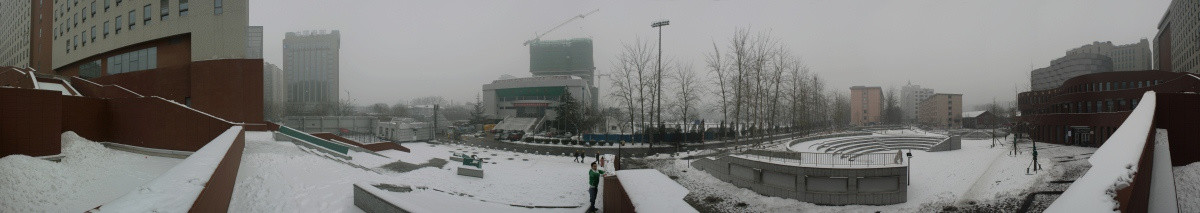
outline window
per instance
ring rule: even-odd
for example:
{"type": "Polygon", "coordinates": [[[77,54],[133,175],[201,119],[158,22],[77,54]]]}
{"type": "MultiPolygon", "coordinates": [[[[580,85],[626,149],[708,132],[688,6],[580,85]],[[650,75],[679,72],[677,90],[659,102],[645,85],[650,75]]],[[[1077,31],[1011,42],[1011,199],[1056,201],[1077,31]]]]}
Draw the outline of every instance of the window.
{"type": "Polygon", "coordinates": [[[94,17],[96,12],[96,2],[94,1],[92,1],[90,5],[91,10],[90,11],[90,16],[94,17]]]}
{"type": "Polygon", "coordinates": [[[104,0],[104,12],[108,12],[108,11],[110,7],[111,0],[104,0]]]}
{"type": "Polygon", "coordinates": [[[94,26],[92,26],[90,32],[91,38],[90,36],[91,42],[95,42],[96,36],[96,27],[94,26]]]}
{"type": "Polygon", "coordinates": [[[214,15],[218,15],[223,13],[223,0],[214,0],[214,15]]]}
{"type": "Polygon", "coordinates": [[[151,5],[149,4],[148,4],[143,7],[143,17],[144,25],[149,25],[150,21],[151,21],[152,15],[151,5]]]}
{"type": "Polygon", "coordinates": [[[168,20],[169,12],[169,0],[161,0],[160,3],[160,21],[164,21],[168,20]]]}
{"type": "Polygon", "coordinates": [[[136,20],[136,16],[135,11],[137,10],[131,10],[128,14],[128,29],[131,31],[135,29],[136,20]]]}
{"type": "Polygon", "coordinates": [[[86,30],[82,30],[80,33],[80,37],[81,37],[84,39],[80,42],[82,43],[81,46],[86,46],[87,42],[87,34],[86,30]]]}
{"type": "Polygon", "coordinates": [[[118,15],[117,17],[116,15],[114,27],[115,29],[114,33],[117,34],[119,34],[122,28],[121,29],[122,23],[122,17],[118,15]]]}
{"type": "Polygon", "coordinates": [[[79,17],[80,18],[78,13],[74,14],[72,22],[73,26],[71,27],[77,27],[79,21],[79,17]]]}
{"type": "Polygon", "coordinates": [[[107,38],[108,35],[110,30],[110,21],[105,21],[103,25],[103,30],[104,28],[103,34],[103,38],[107,38]]]}
{"type": "Polygon", "coordinates": [[[73,45],[72,48],[73,49],[77,49],[78,47],[79,40],[79,36],[75,36],[72,40],[73,45]]]}
{"type": "Polygon", "coordinates": [[[189,9],[188,8],[188,0],[179,0],[178,6],[179,8],[179,16],[187,16],[188,14],[189,9]]]}

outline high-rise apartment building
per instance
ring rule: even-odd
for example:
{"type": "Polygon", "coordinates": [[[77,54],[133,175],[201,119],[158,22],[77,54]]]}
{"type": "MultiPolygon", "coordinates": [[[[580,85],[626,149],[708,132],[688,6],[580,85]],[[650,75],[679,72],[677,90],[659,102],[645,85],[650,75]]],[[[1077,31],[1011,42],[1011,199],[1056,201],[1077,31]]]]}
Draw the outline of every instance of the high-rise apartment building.
{"type": "Polygon", "coordinates": [[[907,122],[915,121],[917,114],[917,110],[920,102],[932,95],[934,93],[933,89],[923,88],[918,85],[914,85],[909,82],[909,85],[903,86],[901,90],[900,105],[903,116],[903,120],[907,122]]]}
{"type": "Polygon", "coordinates": [[[0,30],[0,52],[0,66],[29,67],[38,70],[50,70],[51,56],[50,52],[52,48],[51,39],[55,37],[53,32],[57,32],[50,25],[60,17],[54,16],[54,8],[57,2],[30,0],[0,1],[0,30]]]}
{"type": "Polygon", "coordinates": [[[962,94],[945,94],[939,93],[933,95],[921,102],[919,108],[918,123],[927,127],[940,128],[947,128],[954,129],[962,127],[962,94]]]}
{"type": "Polygon", "coordinates": [[[250,26],[247,28],[246,47],[246,58],[257,59],[263,59],[263,26],[250,26]]]}
{"type": "Polygon", "coordinates": [[[287,100],[289,107],[294,107],[299,113],[317,113],[329,104],[336,103],[339,99],[339,78],[340,34],[338,30],[328,31],[315,31],[293,32],[287,33],[283,41],[283,69],[287,78],[288,96],[287,100]]]}
{"type": "Polygon", "coordinates": [[[1200,17],[1200,1],[1192,0],[1173,0],[1158,25],[1159,30],[1154,40],[1156,69],[1164,71],[1200,73],[1200,17]]]}
{"type": "Polygon", "coordinates": [[[1142,39],[1137,43],[1114,46],[1111,41],[1099,42],[1094,42],[1068,51],[1067,55],[1086,53],[1098,54],[1108,56],[1112,61],[1113,71],[1139,71],[1152,69],[1152,63],[1150,45],[1147,39],[1142,39]]]}
{"type": "Polygon", "coordinates": [[[1061,85],[1065,80],[1079,76],[1089,74],[1113,71],[1113,64],[1111,58],[1104,55],[1092,53],[1078,53],[1074,54],[1070,54],[1052,61],[1050,66],[1043,68],[1036,69],[1031,72],[1031,90],[1043,90],[1055,88],[1061,85]]]}
{"type": "Polygon", "coordinates": [[[275,120],[282,119],[285,113],[287,96],[286,83],[286,78],[283,70],[276,65],[264,62],[263,65],[263,87],[264,115],[268,120],[275,119],[275,120]]]}
{"type": "Polygon", "coordinates": [[[850,125],[855,126],[864,126],[876,124],[881,122],[881,118],[883,105],[882,98],[883,96],[881,87],[854,86],[850,88],[851,92],[850,98],[851,104],[851,112],[850,125]]]}

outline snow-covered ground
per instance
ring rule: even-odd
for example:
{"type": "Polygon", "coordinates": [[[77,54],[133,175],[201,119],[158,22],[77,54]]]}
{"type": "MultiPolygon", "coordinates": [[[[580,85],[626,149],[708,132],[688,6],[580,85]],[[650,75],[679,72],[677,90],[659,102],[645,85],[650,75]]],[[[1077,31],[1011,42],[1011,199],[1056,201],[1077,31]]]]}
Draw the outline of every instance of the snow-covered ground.
{"type": "MultiPolygon", "coordinates": [[[[678,182],[690,190],[695,198],[709,200],[693,202],[711,202],[710,206],[724,212],[920,212],[930,210],[941,210],[941,206],[971,203],[985,203],[1001,197],[1009,197],[1017,195],[1046,182],[1053,176],[1052,172],[1043,171],[1036,174],[1026,175],[1026,169],[1031,164],[1030,143],[1018,144],[1022,152],[1018,155],[1010,155],[1013,146],[1008,142],[992,148],[992,140],[962,140],[962,150],[938,152],[913,151],[911,184],[908,188],[908,203],[882,206],[821,206],[790,199],[764,196],[719,180],[704,172],[691,167],[688,160],[670,160],[650,161],[651,166],[669,175],[679,176],[678,182]],[[738,207],[736,203],[745,203],[744,207],[738,207]]],[[[1065,146],[1038,143],[1039,161],[1043,169],[1050,170],[1061,161],[1074,162],[1086,158],[1095,148],[1065,146]]],[[[796,146],[805,146],[806,142],[796,146]]]]}
{"type": "Polygon", "coordinates": [[[384,151],[378,153],[389,158],[383,158],[368,154],[352,154],[355,159],[349,162],[369,169],[358,168],[345,162],[313,154],[291,143],[273,141],[266,132],[247,132],[247,142],[231,207],[233,212],[361,212],[353,205],[352,184],[357,183],[379,183],[423,187],[457,195],[470,201],[531,206],[570,206],[575,208],[539,209],[563,212],[582,212],[588,203],[587,184],[588,164],[572,162],[572,157],[533,155],[464,146],[423,143],[405,143],[412,152],[384,151]],[[452,161],[440,166],[425,167],[405,172],[398,172],[386,169],[390,163],[399,161],[411,165],[419,165],[448,159],[452,152],[473,154],[483,158],[489,158],[483,166],[485,174],[484,179],[457,175],[456,168],[462,163],[452,161]]]}
{"type": "Polygon", "coordinates": [[[1200,162],[1196,162],[1183,166],[1179,166],[1173,168],[1177,197],[1179,208],[1179,212],[1200,212],[1200,162]]]}
{"type": "Polygon", "coordinates": [[[149,182],[182,161],[181,159],[150,156],[109,149],[99,143],[87,140],[72,132],[62,133],[62,153],[65,157],[58,163],[22,155],[11,155],[0,159],[0,189],[0,212],[83,212],[109,202],[149,182]]]}

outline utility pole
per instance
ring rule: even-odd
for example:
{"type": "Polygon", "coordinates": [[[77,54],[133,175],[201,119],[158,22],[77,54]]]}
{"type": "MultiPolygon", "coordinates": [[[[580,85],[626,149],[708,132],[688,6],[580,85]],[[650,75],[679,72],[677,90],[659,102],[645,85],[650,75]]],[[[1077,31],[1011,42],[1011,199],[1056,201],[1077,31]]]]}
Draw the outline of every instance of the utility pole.
{"type": "MultiPolygon", "coordinates": [[[[652,23],[652,28],[658,28],[658,53],[656,67],[656,80],[657,82],[655,86],[655,114],[657,117],[658,128],[657,129],[659,137],[653,139],[661,140],[665,134],[664,127],[662,123],[661,106],[662,67],[661,68],[662,42],[662,27],[669,25],[669,20],[665,20],[652,23]]],[[[652,143],[657,140],[651,140],[652,143]]]]}

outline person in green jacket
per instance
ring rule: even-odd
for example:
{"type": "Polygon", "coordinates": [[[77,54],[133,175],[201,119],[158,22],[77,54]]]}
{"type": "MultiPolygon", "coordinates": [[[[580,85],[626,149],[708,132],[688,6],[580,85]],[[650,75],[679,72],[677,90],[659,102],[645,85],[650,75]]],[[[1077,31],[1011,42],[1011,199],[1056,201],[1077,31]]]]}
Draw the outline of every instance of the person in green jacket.
{"type": "Polygon", "coordinates": [[[588,191],[590,196],[590,205],[588,211],[593,212],[599,210],[594,207],[595,205],[595,201],[597,194],[597,187],[601,176],[606,172],[602,170],[598,170],[596,161],[591,164],[591,170],[589,170],[589,183],[590,187],[588,191]]]}

